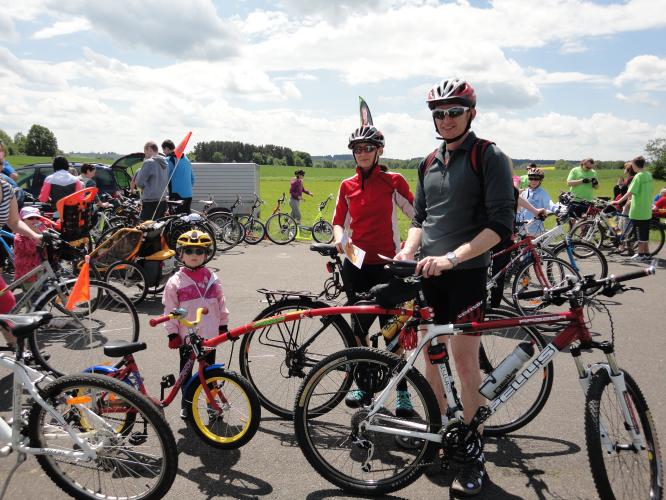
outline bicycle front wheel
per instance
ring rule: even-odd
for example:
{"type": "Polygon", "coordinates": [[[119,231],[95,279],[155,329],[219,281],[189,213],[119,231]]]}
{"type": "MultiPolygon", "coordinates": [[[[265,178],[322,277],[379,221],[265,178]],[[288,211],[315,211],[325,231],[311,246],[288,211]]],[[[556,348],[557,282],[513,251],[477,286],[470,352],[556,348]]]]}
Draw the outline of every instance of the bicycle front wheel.
{"type": "Polygon", "coordinates": [[[90,300],[78,302],[71,311],[65,307],[75,280],[70,280],[49,290],[34,306],[34,310],[49,312],[53,317],[48,323],[32,332],[29,338],[30,346],[34,357],[41,366],[59,376],[80,372],[91,366],[100,364],[109,359],[104,356],[103,347],[107,342],[114,340],[137,341],[139,334],[139,324],[137,312],[129,298],[115,287],[105,282],[90,279],[90,300]]]}
{"type": "Polygon", "coordinates": [[[261,408],[259,400],[253,389],[246,379],[234,372],[221,369],[207,369],[205,375],[206,383],[221,410],[217,411],[210,406],[205,390],[197,377],[189,387],[186,398],[187,404],[189,405],[187,422],[204,441],[215,447],[223,449],[236,449],[250,441],[255,434],[259,426],[261,417],[261,408]]]}
{"type": "Polygon", "coordinates": [[[661,499],[663,495],[661,454],[653,420],[644,396],[634,380],[628,373],[623,371],[626,388],[621,401],[607,371],[602,368],[593,375],[586,399],[585,416],[585,428],[587,449],[593,477],[600,498],[609,499],[661,499]],[[628,431],[632,426],[643,442],[641,448],[637,447],[628,431]],[[622,409],[627,406],[631,417],[631,422],[626,422],[622,409]]]}
{"type": "Polygon", "coordinates": [[[441,417],[435,396],[426,379],[413,367],[404,378],[414,410],[413,417],[397,418],[393,414],[396,402],[396,391],[389,395],[384,407],[370,419],[363,406],[348,407],[347,401],[342,402],[350,388],[364,392],[365,404],[369,404],[388,384],[392,376],[400,370],[402,360],[394,354],[369,348],[354,348],[343,350],[324,359],[307,374],[297,396],[294,411],[294,427],[299,446],[308,461],[322,477],[344,490],[361,495],[387,494],[405,487],[420,477],[426,465],[434,460],[438,444],[427,440],[408,438],[407,445],[394,434],[365,430],[365,424],[370,423],[391,429],[435,433],[441,428],[441,417]],[[323,415],[320,410],[332,400],[338,402],[323,415]],[[330,397],[339,390],[338,398],[330,397]]]}
{"type": "Polygon", "coordinates": [[[282,213],[277,213],[268,218],[266,225],[266,233],[269,239],[274,243],[280,245],[291,243],[296,238],[297,232],[297,225],[294,219],[290,215],[282,213]]]}
{"type": "Polygon", "coordinates": [[[213,228],[217,239],[217,248],[221,251],[226,251],[231,249],[240,243],[243,239],[243,227],[235,217],[228,213],[218,212],[207,215],[208,220],[213,228]]]}
{"type": "Polygon", "coordinates": [[[105,273],[104,280],[114,286],[128,297],[134,305],[137,305],[145,299],[148,289],[147,281],[144,273],[141,267],[132,262],[123,261],[112,264],[105,273]]]}
{"type": "MultiPolygon", "coordinates": [[[[528,381],[485,422],[484,435],[489,436],[501,436],[519,429],[531,422],[539,413],[547,401],[551,391],[554,378],[554,367],[552,361],[542,368],[542,375],[534,374],[528,381]]],[[[479,352],[480,362],[483,378],[491,373],[520,343],[527,342],[533,345],[535,352],[534,358],[543,350],[547,343],[537,330],[524,326],[518,326],[502,329],[498,329],[483,333],[481,337],[481,347],[479,352]]],[[[490,309],[485,315],[486,321],[516,318],[517,314],[504,309],[490,309]]]]}
{"type": "Polygon", "coordinates": [[[333,241],[333,227],[329,222],[324,220],[320,220],[313,225],[312,230],[312,234],[313,238],[316,242],[329,244],[333,241]]]}
{"type": "Polygon", "coordinates": [[[554,256],[569,263],[581,276],[592,275],[597,279],[601,279],[606,277],[608,273],[608,265],[607,260],[601,251],[595,246],[586,242],[573,240],[569,245],[562,243],[553,249],[554,256]]]}
{"type": "MultiPolygon", "coordinates": [[[[340,315],[314,318],[301,317],[292,321],[269,323],[262,328],[245,334],[242,338],[239,355],[240,371],[256,391],[262,406],[272,413],[283,418],[292,418],[294,398],[303,378],[318,361],[335,352],[355,345],[355,339],[350,327],[340,315]]],[[[261,311],[254,321],[304,310],[330,307],[324,302],[296,299],[289,299],[277,303],[261,311]]]]}
{"type": "Polygon", "coordinates": [[[29,416],[30,442],[32,447],[60,450],[58,454],[36,456],[37,460],[50,479],[64,491],[76,498],[103,499],[161,499],[169,490],[176,476],[178,464],[177,448],[173,435],[162,414],[144,397],[129,385],[102,375],[79,374],[60,378],[46,386],[41,393],[45,401],[65,420],[65,424],[37,403],[33,403],[29,416]],[[81,447],[73,440],[70,431],[94,450],[97,456],[91,460],[79,460],[64,453],[81,453],[81,447]],[[117,430],[117,416],[129,412],[135,415],[133,425],[117,430]]]}
{"type": "Polygon", "coordinates": [[[253,220],[248,220],[246,224],[244,224],[244,241],[251,245],[255,245],[262,241],[266,234],[266,229],[263,223],[256,219],[251,219],[253,220]]]}
{"type": "Polygon", "coordinates": [[[604,247],[604,241],[606,237],[604,231],[599,224],[598,224],[593,220],[586,220],[576,224],[571,230],[571,235],[574,239],[586,242],[593,245],[598,248],[604,247]]]}

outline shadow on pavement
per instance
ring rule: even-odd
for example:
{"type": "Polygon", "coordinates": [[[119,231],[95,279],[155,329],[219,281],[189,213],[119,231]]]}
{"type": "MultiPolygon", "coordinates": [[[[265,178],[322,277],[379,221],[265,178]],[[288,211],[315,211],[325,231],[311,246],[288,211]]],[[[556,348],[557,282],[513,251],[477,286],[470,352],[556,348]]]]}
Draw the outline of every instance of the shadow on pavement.
{"type": "Polygon", "coordinates": [[[179,429],[180,437],[177,444],[179,452],[190,456],[197,457],[201,460],[201,466],[190,469],[186,472],[179,468],[179,474],[189,481],[196,483],[201,494],[200,498],[212,499],[222,496],[240,499],[248,499],[273,494],[273,487],[269,483],[251,475],[232,469],[240,459],[241,450],[220,450],[206,444],[192,431],[188,428],[179,429]]]}
{"type": "Polygon", "coordinates": [[[279,441],[282,446],[294,447],[298,447],[298,445],[294,431],[293,421],[273,416],[271,417],[263,417],[258,432],[266,434],[274,437],[279,441]],[[271,422],[279,427],[279,429],[269,429],[263,424],[271,422]]]}

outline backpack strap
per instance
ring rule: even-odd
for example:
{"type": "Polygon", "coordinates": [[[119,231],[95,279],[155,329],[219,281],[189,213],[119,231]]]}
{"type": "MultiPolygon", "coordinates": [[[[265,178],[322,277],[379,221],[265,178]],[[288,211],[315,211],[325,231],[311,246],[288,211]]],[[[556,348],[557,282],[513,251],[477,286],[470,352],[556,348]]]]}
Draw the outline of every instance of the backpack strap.
{"type": "Polygon", "coordinates": [[[435,159],[438,149],[435,149],[426,157],[422,165],[421,172],[422,175],[424,175],[433,163],[435,159]]]}
{"type": "Polygon", "coordinates": [[[471,149],[470,154],[470,163],[473,171],[479,176],[483,179],[483,173],[482,164],[485,153],[488,147],[492,144],[494,145],[496,143],[483,139],[477,138],[474,142],[471,149]]]}

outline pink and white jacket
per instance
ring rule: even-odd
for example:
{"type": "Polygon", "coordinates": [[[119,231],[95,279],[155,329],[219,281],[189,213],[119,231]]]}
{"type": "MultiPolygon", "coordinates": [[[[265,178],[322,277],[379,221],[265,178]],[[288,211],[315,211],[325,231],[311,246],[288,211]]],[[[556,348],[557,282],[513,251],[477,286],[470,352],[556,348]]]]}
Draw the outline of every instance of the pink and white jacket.
{"type": "MultiPolygon", "coordinates": [[[[199,326],[199,336],[208,339],[218,335],[220,325],[227,325],[229,314],[220,282],[216,275],[206,268],[202,267],[196,270],[191,270],[183,267],[168,280],[163,295],[164,314],[168,314],[179,306],[188,310],[187,320],[195,320],[196,310],[200,307],[208,307],[208,314],[204,315],[199,326]]],[[[184,339],[187,333],[187,328],[179,324],[177,320],[171,320],[165,323],[166,334],[178,333],[184,339]]]]}

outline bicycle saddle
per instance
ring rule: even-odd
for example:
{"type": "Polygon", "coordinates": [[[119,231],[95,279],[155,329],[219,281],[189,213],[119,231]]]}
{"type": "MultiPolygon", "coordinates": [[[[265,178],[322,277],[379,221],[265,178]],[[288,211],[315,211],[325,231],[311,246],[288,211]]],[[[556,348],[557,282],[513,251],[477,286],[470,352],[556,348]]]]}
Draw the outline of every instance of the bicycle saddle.
{"type": "Polygon", "coordinates": [[[169,199],[165,200],[167,204],[172,205],[180,205],[184,203],[183,200],[174,200],[169,199]]]}
{"type": "Polygon", "coordinates": [[[145,350],[147,347],[146,343],[142,342],[130,342],[123,340],[115,340],[106,343],[103,349],[104,353],[107,357],[121,357],[140,351],[145,350]]]}
{"type": "Polygon", "coordinates": [[[46,312],[41,311],[32,313],[18,315],[4,314],[0,315],[0,326],[10,330],[15,337],[20,338],[27,336],[36,329],[50,320],[52,315],[46,312]]]}
{"type": "Polygon", "coordinates": [[[310,245],[310,250],[318,253],[324,256],[335,257],[338,253],[336,245],[332,244],[319,243],[315,243],[310,245]]]}

